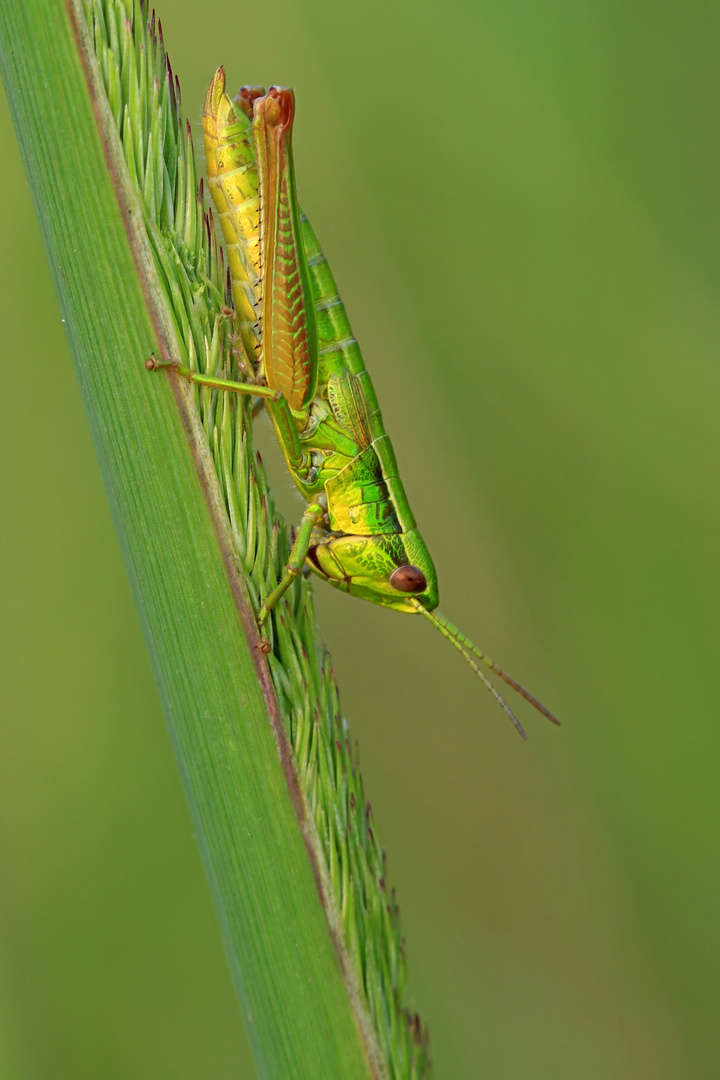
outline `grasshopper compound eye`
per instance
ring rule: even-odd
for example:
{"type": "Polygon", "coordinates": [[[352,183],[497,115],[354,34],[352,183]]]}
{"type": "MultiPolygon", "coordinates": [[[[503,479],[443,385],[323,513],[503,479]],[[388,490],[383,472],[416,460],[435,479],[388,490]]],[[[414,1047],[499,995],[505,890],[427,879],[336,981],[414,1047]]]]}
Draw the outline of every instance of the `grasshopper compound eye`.
{"type": "Polygon", "coordinates": [[[417,567],[408,564],[403,566],[397,567],[390,576],[389,582],[391,586],[399,591],[407,593],[419,593],[424,591],[427,586],[426,578],[422,571],[417,567]]]}

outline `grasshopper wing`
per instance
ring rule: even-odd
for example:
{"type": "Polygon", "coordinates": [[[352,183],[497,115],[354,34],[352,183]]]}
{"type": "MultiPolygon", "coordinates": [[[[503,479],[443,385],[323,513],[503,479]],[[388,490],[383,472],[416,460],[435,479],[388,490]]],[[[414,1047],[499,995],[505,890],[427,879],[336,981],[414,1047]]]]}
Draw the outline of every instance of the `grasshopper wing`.
{"type": "Polygon", "coordinates": [[[253,101],[253,126],[257,157],[260,201],[260,258],[263,286],[262,309],[262,367],[269,386],[282,392],[291,409],[297,412],[306,408],[316,392],[318,375],[318,349],[314,307],[309,274],[303,246],[295,185],[291,139],[295,95],[291,90],[271,87],[266,94],[253,101]]]}
{"type": "Polygon", "coordinates": [[[344,371],[330,376],[327,387],[327,395],[330,406],[336,420],[355,439],[361,450],[368,447],[372,440],[367,402],[356,377],[352,372],[344,371]]]}

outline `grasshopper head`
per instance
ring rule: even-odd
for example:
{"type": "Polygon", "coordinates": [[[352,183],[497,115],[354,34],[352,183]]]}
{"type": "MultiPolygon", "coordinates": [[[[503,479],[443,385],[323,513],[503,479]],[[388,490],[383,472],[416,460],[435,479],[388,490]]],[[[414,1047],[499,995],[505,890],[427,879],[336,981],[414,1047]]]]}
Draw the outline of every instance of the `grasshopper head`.
{"type": "Polygon", "coordinates": [[[417,612],[416,602],[431,611],[438,604],[438,591],[435,570],[429,554],[416,529],[402,534],[395,533],[366,536],[342,535],[320,544],[310,552],[310,560],[313,568],[335,586],[353,595],[387,607],[406,612],[417,612]]]}

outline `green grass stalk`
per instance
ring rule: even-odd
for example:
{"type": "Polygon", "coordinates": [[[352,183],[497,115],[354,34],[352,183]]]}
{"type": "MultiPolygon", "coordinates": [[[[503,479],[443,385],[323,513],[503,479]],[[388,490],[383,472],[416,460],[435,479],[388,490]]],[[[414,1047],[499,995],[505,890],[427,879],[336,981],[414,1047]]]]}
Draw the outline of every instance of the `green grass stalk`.
{"type": "Polygon", "coordinates": [[[405,963],[395,898],[385,890],[384,854],[375,833],[328,656],[316,630],[310,584],[300,578],[271,615],[269,656],[260,651],[254,612],[279,579],[289,548],[288,531],[276,512],[253,442],[247,402],[233,395],[191,388],[171,373],[148,374],[143,362],[152,352],[233,379],[244,363],[224,310],[229,301],[225,264],[196,176],[190,128],[182,120],[179,88],[166,56],[159,25],[136,0],[5,1],[0,12],[0,62],[114,516],[139,608],[259,1071],[264,1077],[422,1077],[430,1074],[426,1034],[405,1005],[405,963]]]}

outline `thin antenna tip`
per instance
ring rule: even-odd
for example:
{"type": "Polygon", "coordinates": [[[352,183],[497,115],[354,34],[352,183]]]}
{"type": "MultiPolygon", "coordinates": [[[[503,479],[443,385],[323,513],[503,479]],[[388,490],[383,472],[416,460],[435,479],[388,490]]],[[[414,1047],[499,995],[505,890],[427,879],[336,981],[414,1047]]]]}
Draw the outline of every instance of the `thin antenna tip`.
{"type": "Polygon", "coordinates": [[[517,732],[524,741],[527,742],[528,738],[527,734],[523,726],[512,711],[506,708],[506,710],[517,732]]]}

